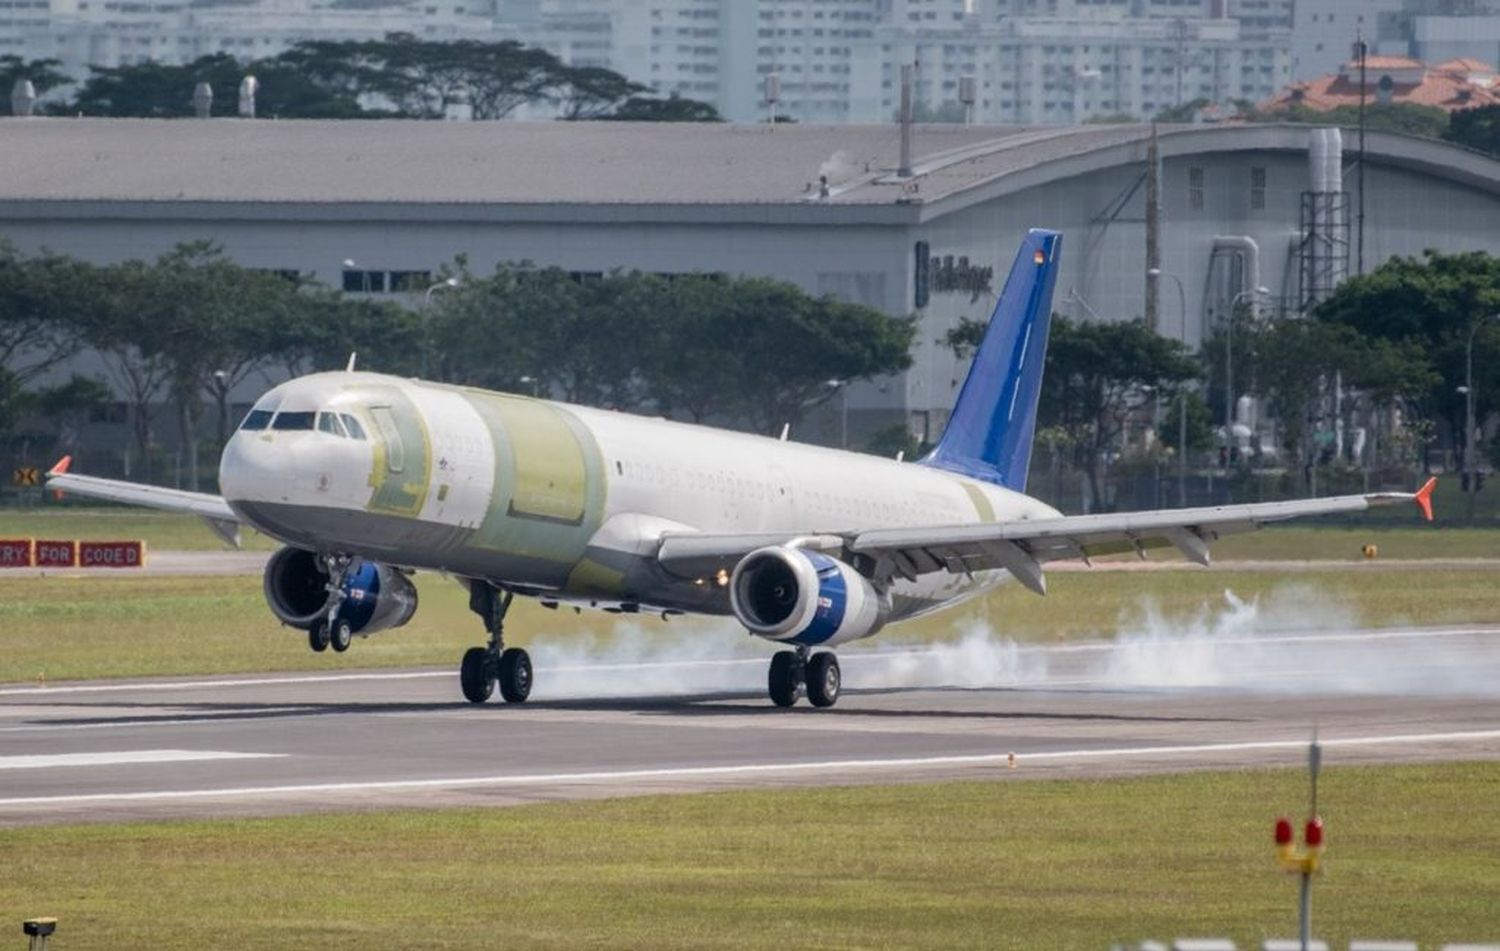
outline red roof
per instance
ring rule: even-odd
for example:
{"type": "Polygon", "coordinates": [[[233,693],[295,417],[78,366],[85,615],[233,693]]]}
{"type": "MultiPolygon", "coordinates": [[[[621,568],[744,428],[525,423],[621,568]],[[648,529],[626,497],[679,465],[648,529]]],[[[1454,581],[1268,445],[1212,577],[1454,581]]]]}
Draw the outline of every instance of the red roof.
{"type": "MultiPolygon", "coordinates": [[[[1414,83],[1405,75],[1390,87],[1390,101],[1435,107],[1450,111],[1500,103],[1500,86],[1494,68],[1473,59],[1456,59],[1431,67],[1405,57],[1380,56],[1366,58],[1366,103],[1379,101],[1381,73],[1387,71],[1410,72],[1420,70],[1420,79],[1414,83]]],[[[1361,100],[1356,60],[1355,70],[1292,84],[1261,106],[1264,110],[1273,111],[1300,104],[1317,111],[1329,111],[1342,106],[1357,106],[1361,100]]]]}

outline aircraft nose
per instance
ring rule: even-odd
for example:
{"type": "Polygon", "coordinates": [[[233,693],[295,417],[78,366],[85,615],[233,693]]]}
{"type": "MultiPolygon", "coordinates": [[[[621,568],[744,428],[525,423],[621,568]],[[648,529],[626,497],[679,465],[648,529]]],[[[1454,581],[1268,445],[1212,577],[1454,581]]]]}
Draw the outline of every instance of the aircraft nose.
{"type": "Polygon", "coordinates": [[[290,501],[296,469],[287,447],[279,444],[270,434],[242,430],[235,433],[226,446],[221,458],[219,475],[221,492],[227,501],[262,501],[283,502],[290,501]]]}

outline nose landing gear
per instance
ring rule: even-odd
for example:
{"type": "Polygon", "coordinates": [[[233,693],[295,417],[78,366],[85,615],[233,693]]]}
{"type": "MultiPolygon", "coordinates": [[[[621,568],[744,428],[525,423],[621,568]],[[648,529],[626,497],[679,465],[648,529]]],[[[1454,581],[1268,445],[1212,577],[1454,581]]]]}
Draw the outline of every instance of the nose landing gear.
{"type": "Polygon", "coordinates": [[[837,702],[841,689],[841,670],[836,655],[831,652],[822,652],[809,656],[809,647],[800,646],[794,650],[782,650],[773,655],[768,674],[768,691],[772,702],[781,707],[791,707],[796,703],[799,687],[805,687],[809,702],[816,707],[831,707],[837,702]]]}
{"type": "Polygon", "coordinates": [[[471,648],[464,654],[460,668],[460,685],[465,699],[478,705],[490,699],[498,682],[503,700],[513,703],[523,703],[529,696],[533,682],[533,671],[528,652],[519,648],[505,648],[503,641],[504,618],[515,595],[508,591],[502,592],[489,582],[470,580],[470,608],[481,617],[490,636],[488,646],[471,648]]]}

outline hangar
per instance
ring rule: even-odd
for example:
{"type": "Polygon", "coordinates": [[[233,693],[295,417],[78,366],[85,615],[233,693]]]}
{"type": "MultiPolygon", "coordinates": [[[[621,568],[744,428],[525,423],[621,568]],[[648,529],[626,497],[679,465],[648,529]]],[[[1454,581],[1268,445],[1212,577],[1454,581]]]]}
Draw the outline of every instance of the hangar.
{"type": "MultiPolygon", "coordinates": [[[[902,175],[902,132],[897,126],[188,120],[0,119],[0,234],[24,251],[54,250],[97,262],[155,256],[184,241],[211,238],[244,266],[305,273],[351,292],[420,298],[428,273],[462,253],[479,272],[506,260],[556,265],[584,276],[620,268],[662,273],[723,272],[772,276],[891,312],[922,314],[913,367],[899,377],[853,387],[846,393],[849,440],[904,420],[918,436],[940,431],[964,369],[940,339],[962,317],[985,318],[1023,229],[1044,225],[1066,233],[1056,308],[1079,319],[1123,319],[1154,311],[1158,330],[1196,344],[1238,297],[1272,313],[1297,313],[1347,275],[1399,254],[1483,249],[1500,254],[1500,161],[1439,142],[1381,133],[1368,134],[1362,203],[1349,135],[1292,125],[1160,126],[1157,227],[1148,227],[1152,128],[1142,124],[1039,127],[915,126],[907,175],[902,175]],[[1156,232],[1156,267],[1147,264],[1148,230],[1156,232]]],[[[840,426],[825,423],[802,437],[837,440],[840,426]]]]}

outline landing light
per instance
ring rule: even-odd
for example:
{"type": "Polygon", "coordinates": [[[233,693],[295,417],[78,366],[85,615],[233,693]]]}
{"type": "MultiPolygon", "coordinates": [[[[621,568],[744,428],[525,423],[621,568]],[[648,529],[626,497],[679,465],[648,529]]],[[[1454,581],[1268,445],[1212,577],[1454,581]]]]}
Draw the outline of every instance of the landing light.
{"type": "Polygon", "coordinates": [[[729,584],[729,574],[727,570],[721,568],[717,573],[715,577],[715,580],[718,586],[725,587],[729,584]]]}

